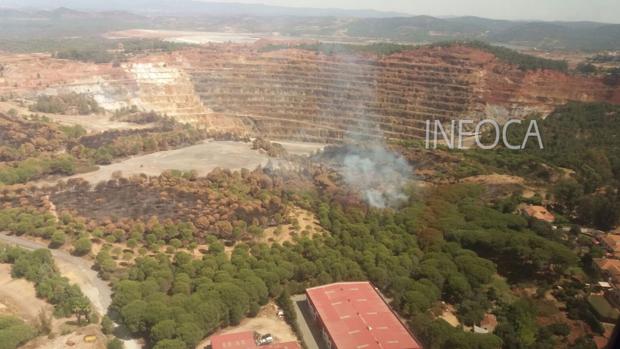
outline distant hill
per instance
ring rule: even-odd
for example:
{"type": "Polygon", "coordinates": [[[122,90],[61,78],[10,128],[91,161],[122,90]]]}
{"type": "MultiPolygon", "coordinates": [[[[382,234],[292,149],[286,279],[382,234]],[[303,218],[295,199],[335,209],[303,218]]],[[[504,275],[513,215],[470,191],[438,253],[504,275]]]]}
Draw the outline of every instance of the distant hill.
{"type": "Polygon", "coordinates": [[[498,43],[550,49],[580,49],[587,50],[620,49],[620,24],[607,24],[591,22],[554,22],[494,20],[475,17],[437,18],[426,16],[416,16],[412,17],[388,18],[366,18],[353,21],[347,26],[347,35],[355,37],[379,38],[397,41],[419,41],[432,42],[448,40],[475,39],[498,43]]]}
{"type": "Polygon", "coordinates": [[[36,9],[38,10],[4,8],[0,6],[0,18],[9,19],[31,18],[46,19],[71,19],[106,18],[118,20],[135,20],[144,19],[146,18],[129,12],[121,11],[113,11],[91,12],[80,11],[64,7],[56,8],[52,10],[36,9]]]}
{"type": "Polygon", "coordinates": [[[431,43],[445,41],[479,40],[497,44],[545,49],[588,50],[620,50],[620,24],[609,24],[590,22],[553,22],[496,20],[470,16],[466,17],[440,18],[428,16],[404,16],[391,13],[368,10],[308,9],[268,6],[252,4],[216,3],[187,0],[110,0],[106,1],[84,0],[0,0],[0,40],[20,40],[81,36],[96,36],[108,31],[133,28],[247,32],[272,34],[276,32],[287,36],[336,41],[383,41],[395,43],[431,43]]]}
{"type": "Polygon", "coordinates": [[[241,15],[260,16],[301,16],[320,17],[324,16],[345,17],[391,17],[407,15],[402,13],[371,10],[363,10],[308,8],[273,6],[259,4],[225,3],[190,0],[108,0],[104,1],[98,0],[0,0],[0,7],[48,9],[63,7],[89,11],[128,11],[141,14],[158,15],[186,15],[237,16],[241,15]]]}
{"type": "Polygon", "coordinates": [[[539,22],[523,23],[516,24],[504,30],[490,33],[488,37],[490,41],[527,46],[533,46],[543,48],[578,49],[590,50],[609,49],[620,49],[620,25],[616,24],[603,24],[588,22],[555,22],[551,23],[539,22]]]}

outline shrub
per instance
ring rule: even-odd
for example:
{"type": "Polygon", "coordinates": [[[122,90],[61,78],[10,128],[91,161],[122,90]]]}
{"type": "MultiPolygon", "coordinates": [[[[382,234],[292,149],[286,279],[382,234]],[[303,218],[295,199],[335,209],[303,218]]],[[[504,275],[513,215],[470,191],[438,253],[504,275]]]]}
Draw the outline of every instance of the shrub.
{"type": "Polygon", "coordinates": [[[35,337],[36,333],[34,329],[27,325],[19,319],[11,316],[4,316],[0,316],[0,349],[15,349],[27,341],[35,337]]]}
{"type": "Polygon", "coordinates": [[[90,253],[92,246],[91,240],[85,237],[79,239],[75,241],[73,245],[74,249],[73,252],[75,255],[82,256],[87,254],[90,253]]]}
{"type": "Polygon", "coordinates": [[[107,345],[107,349],[123,349],[124,347],[123,343],[118,339],[117,338],[113,338],[113,339],[109,341],[107,345]]]}
{"type": "Polygon", "coordinates": [[[50,248],[58,248],[65,244],[66,238],[65,232],[57,231],[52,234],[50,245],[50,248]]]}

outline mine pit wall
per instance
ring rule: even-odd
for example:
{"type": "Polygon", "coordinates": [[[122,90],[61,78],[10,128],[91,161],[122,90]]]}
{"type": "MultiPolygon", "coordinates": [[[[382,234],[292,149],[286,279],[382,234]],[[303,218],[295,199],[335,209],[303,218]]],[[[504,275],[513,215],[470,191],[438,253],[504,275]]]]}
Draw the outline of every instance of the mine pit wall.
{"type": "Polygon", "coordinates": [[[135,79],[138,87],[138,93],[139,97],[134,101],[137,106],[145,110],[152,110],[173,117],[179,121],[196,124],[201,123],[208,124],[208,111],[201,103],[194,90],[193,85],[184,72],[176,67],[170,66],[164,62],[156,63],[135,63],[127,65],[126,68],[132,75],[135,79]]]}
{"type": "Polygon", "coordinates": [[[47,54],[0,54],[0,64],[4,68],[0,74],[0,96],[19,97],[33,100],[39,95],[55,95],[72,92],[90,94],[106,111],[113,112],[121,108],[135,105],[146,111],[153,111],[173,117],[178,121],[218,131],[244,135],[248,133],[246,126],[237,118],[233,119],[214,113],[202,104],[186,71],[187,64],[182,54],[157,54],[136,56],[121,65],[84,63],[71,60],[56,59],[47,54]]]}
{"type": "Polygon", "coordinates": [[[188,71],[188,63],[182,55],[173,55],[151,56],[137,59],[123,67],[134,77],[137,88],[137,97],[131,102],[147,112],[151,110],[172,117],[182,123],[188,123],[200,128],[205,128],[218,132],[235,134],[241,136],[249,135],[249,129],[241,118],[234,118],[216,113],[205,105],[197,93],[188,71]]]}
{"type": "Polygon", "coordinates": [[[349,140],[386,138],[396,140],[425,137],[425,119],[439,119],[445,122],[456,118],[479,119],[490,117],[501,121],[511,118],[522,118],[535,113],[546,115],[556,107],[570,100],[587,101],[604,101],[620,104],[620,87],[606,86],[601,79],[569,75],[554,71],[524,71],[498,60],[491,54],[466,47],[426,48],[381,57],[371,56],[322,55],[308,51],[291,49],[262,53],[247,45],[238,45],[232,48],[222,44],[202,48],[185,50],[173,53],[137,56],[121,66],[89,64],[51,58],[47,55],[0,56],[0,61],[5,67],[0,84],[0,93],[40,94],[71,91],[90,93],[107,109],[112,111],[122,106],[134,105],[171,116],[180,121],[221,132],[247,136],[259,135],[273,139],[336,143],[349,140]]]}
{"type": "Polygon", "coordinates": [[[222,50],[212,46],[187,57],[191,64],[186,68],[204,105],[221,115],[240,120],[255,133],[274,139],[300,140],[318,142],[340,142],[361,137],[397,139],[424,138],[425,119],[438,119],[445,121],[457,118],[477,119],[490,118],[502,120],[510,118],[523,118],[534,113],[546,115],[556,106],[571,100],[620,102],[619,88],[607,86],[598,79],[574,76],[552,71],[524,71],[499,61],[489,53],[465,47],[425,48],[378,58],[373,56],[356,57],[340,55],[328,56],[307,51],[290,49],[266,53],[247,51],[241,53],[222,50]]]}

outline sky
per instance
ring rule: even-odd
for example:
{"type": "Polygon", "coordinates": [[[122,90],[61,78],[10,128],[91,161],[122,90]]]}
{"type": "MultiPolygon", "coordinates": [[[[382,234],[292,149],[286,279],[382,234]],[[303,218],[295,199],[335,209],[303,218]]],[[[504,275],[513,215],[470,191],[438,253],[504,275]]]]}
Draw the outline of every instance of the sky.
{"type": "Polygon", "coordinates": [[[358,9],[372,9],[388,11],[396,11],[416,15],[447,16],[460,16],[469,15],[496,19],[562,21],[593,21],[613,23],[620,23],[620,0],[213,0],[217,2],[228,2],[261,3],[270,5],[304,7],[358,9]]]}

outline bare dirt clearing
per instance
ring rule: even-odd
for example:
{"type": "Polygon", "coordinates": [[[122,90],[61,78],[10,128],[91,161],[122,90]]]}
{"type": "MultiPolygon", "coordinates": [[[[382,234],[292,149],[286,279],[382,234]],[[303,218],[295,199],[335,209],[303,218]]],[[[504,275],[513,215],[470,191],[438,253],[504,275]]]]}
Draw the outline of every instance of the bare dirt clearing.
{"type": "MultiPolygon", "coordinates": [[[[85,295],[89,298],[95,309],[100,314],[105,314],[111,302],[111,290],[107,283],[98,278],[97,272],[91,269],[92,263],[84,259],[70,255],[69,253],[61,250],[50,250],[61,274],[72,282],[80,286],[85,295]]],[[[48,249],[46,244],[16,236],[5,235],[7,233],[0,233],[0,240],[4,242],[32,250],[39,249],[48,249]]]]}
{"type": "MultiPolygon", "coordinates": [[[[53,311],[53,306],[41,299],[37,298],[34,284],[24,279],[12,279],[11,274],[11,265],[7,264],[0,264],[0,305],[0,313],[7,313],[15,315],[36,327],[39,315],[42,310],[51,318],[53,311]]],[[[51,339],[46,336],[40,336],[30,341],[21,347],[24,349],[63,349],[69,347],[76,349],[101,349],[105,348],[106,339],[100,331],[97,325],[91,325],[83,328],[79,328],[74,332],[51,339]],[[87,335],[96,335],[97,341],[90,343],[86,343],[83,337],[87,335]]],[[[57,334],[64,330],[65,326],[64,323],[68,319],[59,319],[53,318],[52,323],[52,331],[57,334]]]]}
{"type": "Polygon", "coordinates": [[[112,39],[147,38],[152,39],[161,39],[172,42],[191,44],[222,43],[244,43],[249,44],[254,43],[261,38],[255,34],[245,33],[211,32],[195,31],[160,30],[136,29],[131,29],[122,31],[112,32],[105,34],[105,38],[112,39]]]}
{"type": "Polygon", "coordinates": [[[22,346],[21,349],[64,349],[68,348],[77,349],[104,349],[107,340],[98,327],[98,325],[92,325],[78,329],[72,333],[50,339],[46,337],[39,337],[22,346]],[[96,338],[95,342],[88,343],[83,339],[87,336],[95,336],[96,338]]]}
{"type": "Polygon", "coordinates": [[[448,322],[451,326],[455,327],[459,327],[460,323],[456,315],[455,316],[456,312],[455,307],[449,304],[446,304],[443,310],[443,313],[438,317],[448,322]]]}
{"type": "MultiPolygon", "coordinates": [[[[272,301],[262,308],[256,317],[243,320],[240,325],[226,328],[216,333],[218,335],[228,333],[232,333],[250,331],[254,331],[263,334],[270,333],[274,339],[274,343],[293,341],[297,341],[297,339],[289,325],[282,319],[277,316],[276,306],[272,301]]],[[[202,349],[209,345],[210,345],[210,336],[196,346],[196,349],[202,349]]]]}
{"type": "Polygon", "coordinates": [[[0,53],[0,64],[5,68],[0,76],[0,94],[10,94],[37,91],[56,86],[66,86],[86,77],[92,77],[103,76],[112,80],[122,80],[126,79],[126,75],[121,68],[115,67],[111,64],[96,64],[79,62],[71,60],[65,60],[52,58],[50,54],[37,53],[31,54],[22,54],[0,53]]]}
{"type": "Polygon", "coordinates": [[[7,264],[0,264],[0,304],[4,305],[0,308],[0,312],[13,314],[33,324],[36,320],[39,313],[42,309],[51,314],[53,307],[42,300],[37,298],[34,286],[32,283],[24,279],[13,279],[11,276],[11,265],[7,264]]]}
{"type": "MultiPolygon", "coordinates": [[[[188,147],[133,157],[123,161],[109,165],[101,166],[99,170],[92,172],[73,176],[68,178],[81,178],[93,184],[110,179],[114,173],[119,172],[126,177],[133,175],[145,174],[151,176],[157,176],[167,170],[179,170],[186,171],[195,170],[199,176],[207,174],[217,167],[233,170],[238,170],[243,168],[250,169],[265,165],[270,161],[276,165],[285,163],[279,160],[270,158],[265,154],[252,149],[249,143],[226,141],[207,141],[203,143],[188,147]]],[[[297,145],[297,143],[286,143],[284,148],[291,147],[296,154],[308,154],[321,147],[321,145],[297,145]]],[[[56,181],[42,181],[41,184],[52,184],[56,181]]]]}
{"type": "Polygon", "coordinates": [[[524,185],[525,179],[521,177],[515,176],[506,175],[498,174],[491,174],[489,175],[481,175],[464,178],[462,181],[468,183],[482,184],[489,185],[524,185]]]}
{"type": "MultiPolygon", "coordinates": [[[[99,278],[97,272],[92,269],[92,263],[84,259],[70,255],[68,252],[60,250],[51,250],[52,254],[61,274],[72,282],[78,285],[100,315],[106,314],[107,310],[111,303],[111,297],[112,291],[110,286],[104,281],[99,278]]],[[[20,237],[7,235],[4,233],[0,233],[0,241],[22,247],[30,250],[44,248],[48,248],[45,244],[20,237]]],[[[124,340],[125,349],[136,349],[141,348],[137,340],[124,340]]],[[[56,346],[47,346],[47,341],[44,347],[29,347],[27,348],[48,349],[65,348],[68,346],[63,346],[65,342],[54,342],[56,346]]],[[[92,343],[85,347],[76,347],[79,349],[91,349],[100,348],[98,341],[94,347],[92,343]]],[[[36,298],[36,293],[34,293],[34,286],[31,285],[34,299],[46,305],[48,304],[36,298]]],[[[22,290],[18,288],[13,294],[21,294],[22,290]]],[[[40,307],[36,307],[35,317],[38,313],[40,307]]],[[[10,279],[10,268],[8,275],[10,279]]],[[[0,286],[0,290],[5,289],[0,286]]],[[[36,304],[35,303],[28,301],[32,304],[36,304]]]]}

